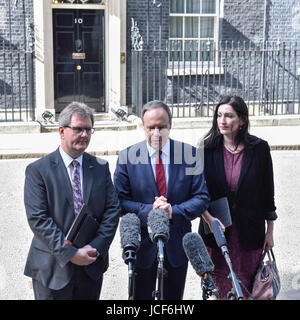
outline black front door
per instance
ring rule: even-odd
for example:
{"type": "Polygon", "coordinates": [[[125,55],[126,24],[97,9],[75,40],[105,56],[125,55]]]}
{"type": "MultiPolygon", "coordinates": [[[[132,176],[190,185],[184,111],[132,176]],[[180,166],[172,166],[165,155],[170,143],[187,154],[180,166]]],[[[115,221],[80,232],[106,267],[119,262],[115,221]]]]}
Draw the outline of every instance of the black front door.
{"type": "Polygon", "coordinates": [[[84,102],[97,112],[105,112],[105,98],[104,81],[105,77],[104,68],[104,10],[69,10],[53,9],[53,31],[54,53],[54,97],[55,111],[59,112],[71,102],[76,101],[84,102]]]}

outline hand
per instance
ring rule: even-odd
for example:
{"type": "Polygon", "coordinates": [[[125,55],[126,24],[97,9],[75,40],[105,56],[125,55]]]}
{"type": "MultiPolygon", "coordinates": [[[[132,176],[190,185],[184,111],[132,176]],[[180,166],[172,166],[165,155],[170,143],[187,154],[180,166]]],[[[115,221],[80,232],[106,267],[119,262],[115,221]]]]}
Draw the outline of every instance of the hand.
{"type": "Polygon", "coordinates": [[[166,198],[163,196],[159,196],[161,197],[155,197],[155,202],[153,204],[153,210],[160,209],[164,210],[168,214],[170,221],[172,218],[172,208],[171,204],[168,203],[166,198]]]}
{"type": "Polygon", "coordinates": [[[274,246],[273,232],[267,232],[265,236],[264,247],[263,245],[263,250],[269,250],[273,248],[274,246]]]}
{"type": "Polygon", "coordinates": [[[157,197],[156,195],[155,200],[153,204],[153,210],[159,209],[161,205],[165,205],[163,204],[167,203],[167,199],[163,196],[157,197]]]}
{"type": "Polygon", "coordinates": [[[88,265],[92,263],[97,259],[98,253],[97,249],[94,248],[89,245],[87,245],[77,250],[76,254],[74,255],[70,261],[75,264],[80,266],[84,266],[88,265]]]}
{"type": "Polygon", "coordinates": [[[203,218],[208,225],[211,231],[212,232],[213,232],[212,227],[211,225],[213,221],[218,221],[223,232],[225,232],[225,228],[226,229],[222,222],[217,218],[214,217],[206,210],[202,215],[203,218]]]}
{"type": "Polygon", "coordinates": [[[263,246],[263,250],[269,250],[273,248],[274,246],[273,231],[274,227],[273,222],[272,220],[268,220],[267,223],[267,229],[265,237],[264,245],[263,246]]]}
{"type": "Polygon", "coordinates": [[[93,249],[89,251],[89,255],[93,257],[98,257],[99,255],[99,253],[97,249],[92,247],[93,246],[87,245],[86,244],[83,248],[89,249],[93,249]]]}
{"type": "Polygon", "coordinates": [[[212,225],[211,225],[213,221],[218,221],[220,225],[222,231],[225,232],[225,228],[226,229],[222,222],[217,218],[213,217],[212,218],[209,223],[209,227],[211,231],[212,232],[213,232],[212,225]]]}
{"type": "Polygon", "coordinates": [[[171,204],[167,203],[163,204],[158,208],[164,210],[168,215],[170,221],[172,218],[172,208],[171,204]]]}

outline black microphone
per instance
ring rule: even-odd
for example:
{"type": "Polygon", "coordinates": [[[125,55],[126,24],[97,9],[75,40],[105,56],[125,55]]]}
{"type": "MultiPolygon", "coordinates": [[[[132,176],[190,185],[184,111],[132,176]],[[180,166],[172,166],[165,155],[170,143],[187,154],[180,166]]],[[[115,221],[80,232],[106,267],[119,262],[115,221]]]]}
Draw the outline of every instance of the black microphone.
{"type": "Polygon", "coordinates": [[[152,242],[156,243],[159,239],[163,241],[163,243],[166,243],[169,239],[169,219],[168,215],[164,210],[160,209],[155,209],[157,210],[152,210],[149,212],[148,219],[148,230],[149,236],[152,242]]]}
{"type": "Polygon", "coordinates": [[[155,210],[151,210],[148,215],[148,233],[150,238],[152,242],[157,244],[158,249],[158,253],[157,258],[158,258],[157,279],[157,290],[153,290],[153,298],[157,297],[156,298],[160,300],[164,300],[164,289],[163,283],[164,283],[163,279],[166,274],[166,270],[164,268],[164,244],[168,241],[170,236],[169,233],[169,219],[168,215],[165,210],[159,209],[155,210]]]}
{"type": "Polygon", "coordinates": [[[136,258],[136,251],[139,249],[141,240],[140,221],[136,214],[132,213],[128,213],[122,217],[120,223],[120,230],[121,246],[123,250],[123,258],[126,264],[130,262],[135,262],[136,258]]]}
{"type": "Polygon", "coordinates": [[[128,213],[122,217],[120,223],[120,230],[121,246],[123,250],[123,254],[122,256],[125,262],[128,266],[128,274],[129,278],[128,283],[128,292],[129,300],[133,299],[134,274],[134,266],[136,259],[136,253],[140,246],[141,239],[140,230],[140,219],[133,213],[128,213]]]}
{"type": "Polygon", "coordinates": [[[164,245],[169,239],[169,219],[168,215],[164,210],[160,209],[155,209],[157,210],[151,210],[148,215],[148,233],[150,238],[153,243],[157,243],[157,244],[159,251],[159,256],[160,261],[164,261],[164,254],[163,249],[164,245]]]}
{"type": "Polygon", "coordinates": [[[222,230],[220,223],[217,221],[215,220],[211,222],[211,225],[216,242],[218,247],[221,248],[223,254],[226,252],[228,252],[227,246],[227,242],[223,231],[222,230]]]}
{"type": "Polygon", "coordinates": [[[217,245],[221,250],[223,254],[230,271],[229,277],[232,281],[232,291],[229,292],[228,296],[234,299],[241,300],[243,299],[243,294],[240,286],[239,281],[235,274],[233,270],[232,264],[229,256],[229,252],[227,247],[227,243],[226,239],[219,222],[217,220],[213,220],[215,221],[212,221],[211,225],[213,232],[217,245]]]}
{"type": "Polygon", "coordinates": [[[202,286],[203,294],[203,299],[206,300],[213,294],[219,300],[219,295],[214,282],[210,274],[214,269],[214,265],[209,255],[205,245],[200,235],[197,233],[190,232],[185,234],[183,238],[183,247],[186,254],[191,264],[198,275],[202,278],[203,282],[202,286]]]}

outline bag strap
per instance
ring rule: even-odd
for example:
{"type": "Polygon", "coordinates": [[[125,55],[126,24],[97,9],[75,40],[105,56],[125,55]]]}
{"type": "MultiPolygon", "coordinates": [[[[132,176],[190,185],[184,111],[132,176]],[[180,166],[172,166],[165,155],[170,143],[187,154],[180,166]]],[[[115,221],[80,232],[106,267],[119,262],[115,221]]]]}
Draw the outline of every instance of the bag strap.
{"type": "Polygon", "coordinates": [[[275,263],[276,261],[276,260],[272,249],[271,248],[268,252],[269,259],[271,260],[270,256],[270,252],[272,257],[272,258],[275,263]]]}
{"type": "Polygon", "coordinates": [[[252,300],[256,300],[249,291],[243,283],[243,282],[238,279],[238,281],[240,284],[244,289],[250,298],[252,300]]]}
{"type": "Polygon", "coordinates": [[[259,265],[263,264],[265,257],[268,252],[268,250],[264,250],[262,253],[260,260],[259,265]]]}
{"type": "Polygon", "coordinates": [[[260,263],[262,263],[264,259],[266,254],[267,254],[270,262],[272,262],[276,263],[275,255],[274,254],[272,249],[268,250],[264,250],[263,254],[262,255],[262,259],[260,263]]]}
{"type": "MultiPolygon", "coordinates": [[[[269,260],[272,261],[271,259],[270,252],[274,261],[275,261],[275,257],[272,249],[268,250],[264,250],[262,253],[262,254],[259,265],[262,265],[264,261],[266,255],[268,255],[269,260]]],[[[239,281],[242,286],[248,295],[249,295],[250,299],[255,300],[256,300],[245,286],[241,281],[239,281]]]]}
{"type": "MultiPolygon", "coordinates": [[[[272,249],[268,250],[264,250],[262,254],[261,261],[260,259],[260,264],[263,263],[264,259],[266,255],[267,254],[270,261],[272,261],[273,258],[274,263],[275,261],[275,257],[272,249]],[[271,253],[271,257],[270,255],[271,253]],[[272,255],[272,259],[271,258],[272,255]]],[[[237,279],[240,284],[252,300],[256,300],[249,291],[246,287],[241,280],[237,279]]]]}

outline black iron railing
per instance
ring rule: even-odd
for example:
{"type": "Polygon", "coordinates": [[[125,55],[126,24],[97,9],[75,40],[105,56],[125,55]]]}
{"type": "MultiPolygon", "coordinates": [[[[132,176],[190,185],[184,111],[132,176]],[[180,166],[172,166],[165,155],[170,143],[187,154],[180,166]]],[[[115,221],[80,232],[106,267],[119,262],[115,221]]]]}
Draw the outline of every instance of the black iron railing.
{"type": "Polygon", "coordinates": [[[157,99],[162,100],[170,106],[174,117],[187,117],[212,116],[214,107],[221,97],[228,94],[234,94],[242,96],[248,104],[250,115],[257,115],[300,114],[300,83],[299,79],[300,69],[300,47],[295,43],[268,42],[256,44],[243,42],[223,42],[215,43],[209,40],[204,42],[194,50],[193,45],[187,46],[189,50],[183,51],[181,46],[172,41],[171,45],[167,43],[163,47],[154,43],[147,49],[132,50],[132,70],[134,70],[132,81],[132,103],[138,114],[141,107],[146,101],[157,99]]]}
{"type": "Polygon", "coordinates": [[[34,87],[34,71],[33,34],[32,25],[26,16],[26,1],[15,1],[9,0],[1,10],[5,10],[7,14],[7,18],[8,23],[3,33],[3,37],[0,37],[0,121],[24,121],[35,120],[34,87]]]}

